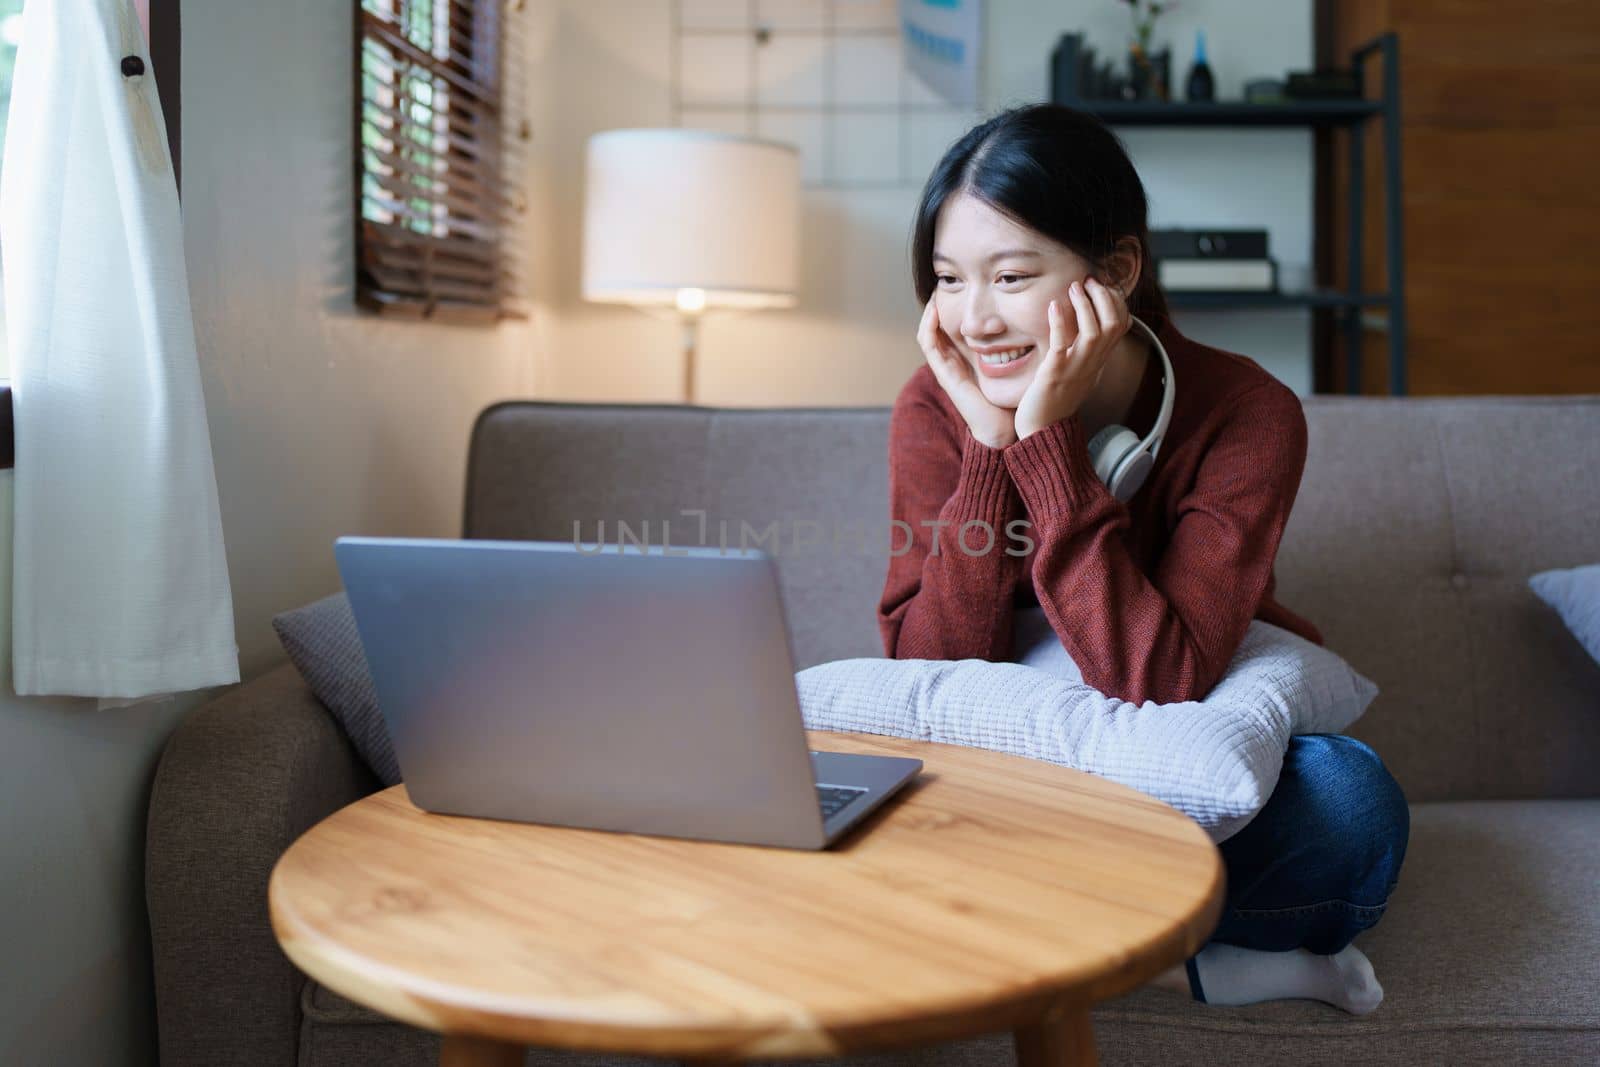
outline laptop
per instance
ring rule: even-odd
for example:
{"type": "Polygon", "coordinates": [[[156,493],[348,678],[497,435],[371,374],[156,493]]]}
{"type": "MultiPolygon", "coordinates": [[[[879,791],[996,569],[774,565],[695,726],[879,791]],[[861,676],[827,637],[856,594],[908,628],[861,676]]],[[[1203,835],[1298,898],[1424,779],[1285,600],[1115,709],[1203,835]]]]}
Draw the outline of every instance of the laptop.
{"type": "Polygon", "coordinates": [[[586,545],[563,542],[339,537],[334,553],[411,802],[429,812],[653,835],[814,850],[828,848],[920,771],[921,760],[808,750],[775,560],[762,550],[586,545]]]}

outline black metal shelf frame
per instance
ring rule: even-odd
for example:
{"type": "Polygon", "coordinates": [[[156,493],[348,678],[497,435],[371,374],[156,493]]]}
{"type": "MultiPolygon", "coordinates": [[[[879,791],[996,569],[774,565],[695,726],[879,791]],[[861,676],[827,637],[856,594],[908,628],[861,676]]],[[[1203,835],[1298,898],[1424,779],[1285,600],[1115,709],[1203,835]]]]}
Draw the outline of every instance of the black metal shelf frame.
{"type": "Polygon", "coordinates": [[[1200,310],[1289,308],[1298,307],[1344,310],[1387,305],[1390,300],[1389,293],[1355,293],[1331,289],[1315,289],[1304,291],[1240,292],[1236,291],[1168,291],[1167,295],[1169,306],[1200,310]]]}
{"type": "Polygon", "coordinates": [[[1295,307],[1330,310],[1339,317],[1345,346],[1346,393],[1361,392],[1362,308],[1384,307],[1389,337],[1388,385],[1391,395],[1405,395],[1407,387],[1405,288],[1402,220],[1400,98],[1398,37],[1387,31],[1353,51],[1352,62],[1364,85],[1368,61],[1377,55],[1381,61],[1381,94],[1375,99],[1305,100],[1281,103],[1221,102],[1195,103],[1126,101],[1067,98],[1053,101],[1093,113],[1108,125],[1147,127],[1345,127],[1349,133],[1347,208],[1346,288],[1249,294],[1176,292],[1167,294],[1173,307],[1199,309],[1259,309],[1295,307]],[[1363,292],[1366,128],[1373,117],[1381,121],[1384,155],[1385,255],[1389,285],[1385,291],[1363,292]]]}
{"type": "Polygon", "coordinates": [[[1362,100],[1313,100],[1278,103],[1256,103],[1243,101],[1191,102],[1164,102],[1084,100],[1075,106],[1086,107],[1107,123],[1125,126],[1186,126],[1273,127],[1319,125],[1351,125],[1382,113],[1382,102],[1362,100]]]}

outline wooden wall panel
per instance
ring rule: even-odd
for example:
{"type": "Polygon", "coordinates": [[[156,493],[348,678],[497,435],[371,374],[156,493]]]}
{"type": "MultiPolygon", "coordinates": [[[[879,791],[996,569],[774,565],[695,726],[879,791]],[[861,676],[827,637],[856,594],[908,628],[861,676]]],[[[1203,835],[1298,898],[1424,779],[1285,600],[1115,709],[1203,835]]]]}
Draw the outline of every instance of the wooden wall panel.
{"type": "Polygon", "coordinates": [[[1509,4],[1502,0],[1396,0],[1385,5],[1390,10],[1385,24],[1411,36],[1417,55],[1464,63],[1485,64],[1539,60],[1561,65],[1579,65],[1600,60],[1600,40],[1596,36],[1594,0],[1530,0],[1509,4]]]}
{"type": "MultiPolygon", "coordinates": [[[[1403,113],[1408,126],[1496,130],[1510,128],[1550,128],[1563,129],[1592,124],[1600,94],[1600,66],[1553,66],[1532,54],[1520,62],[1476,63],[1436,59],[1431,56],[1409,57],[1405,55],[1405,23],[1401,23],[1403,113]]],[[[1425,30],[1410,35],[1426,37],[1425,30]]]]}
{"type": "MultiPolygon", "coordinates": [[[[1535,0],[1515,5],[1479,0],[1334,0],[1332,54],[1339,56],[1388,28],[1400,35],[1402,140],[1410,390],[1414,394],[1502,394],[1600,392],[1600,142],[1600,20],[1594,0],[1535,0]]],[[[1367,131],[1367,213],[1363,269],[1370,285],[1386,281],[1383,262],[1381,134],[1375,125],[1367,131]]],[[[1363,392],[1386,392],[1387,336],[1377,328],[1367,334],[1363,365],[1363,392]]],[[[1333,152],[1331,242],[1343,257],[1343,138],[1333,152]]],[[[1336,349],[1327,377],[1335,390],[1343,390],[1342,349],[1336,349]]],[[[1367,91],[1376,94],[1375,69],[1367,91]]]]}
{"type": "Polygon", "coordinates": [[[1425,126],[1408,128],[1403,139],[1403,157],[1408,174],[1415,174],[1417,180],[1406,182],[1408,198],[1473,199],[1489,188],[1503,198],[1535,201],[1565,198],[1575,203],[1592,194],[1597,181],[1592,148],[1563,129],[1504,127],[1489,130],[1455,127],[1425,126]]]}

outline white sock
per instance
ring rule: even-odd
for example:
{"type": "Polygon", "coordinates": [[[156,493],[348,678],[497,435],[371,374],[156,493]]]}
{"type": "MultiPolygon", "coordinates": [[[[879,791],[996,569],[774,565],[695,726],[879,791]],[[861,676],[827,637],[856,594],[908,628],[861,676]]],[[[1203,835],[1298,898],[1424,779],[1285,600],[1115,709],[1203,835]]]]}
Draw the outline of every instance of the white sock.
{"type": "Polygon", "coordinates": [[[1351,943],[1334,955],[1315,954],[1303,948],[1282,952],[1259,951],[1220,943],[1206,945],[1194,958],[1205,1002],[1220,1005],[1238,1005],[1278,999],[1316,999],[1358,1015],[1368,1014],[1381,1003],[1383,992],[1368,958],[1351,943]]]}

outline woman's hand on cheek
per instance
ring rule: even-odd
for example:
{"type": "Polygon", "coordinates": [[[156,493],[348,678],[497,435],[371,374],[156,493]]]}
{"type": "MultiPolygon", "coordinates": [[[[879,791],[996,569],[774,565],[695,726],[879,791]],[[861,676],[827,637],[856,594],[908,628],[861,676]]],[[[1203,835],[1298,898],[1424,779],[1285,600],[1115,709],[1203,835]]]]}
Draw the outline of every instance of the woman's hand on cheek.
{"type": "Polygon", "coordinates": [[[929,298],[918,331],[918,341],[926,360],[943,389],[951,398],[975,439],[991,448],[1003,448],[1017,440],[1012,411],[992,404],[982,393],[971,367],[951,345],[941,329],[934,299],[929,298]]]}
{"type": "Polygon", "coordinates": [[[1065,312],[1057,299],[1049,305],[1050,344],[1037,371],[1015,412],[1015,428],[1018,440],[1075,414],[1098,385],[1110,356],[1129,326],[1129,313],[1121,295],[1090,278],[1083,284],[1074,281],[1068,292],[1078,329],[1075,340],[1067,346],[1065,312]]]}

